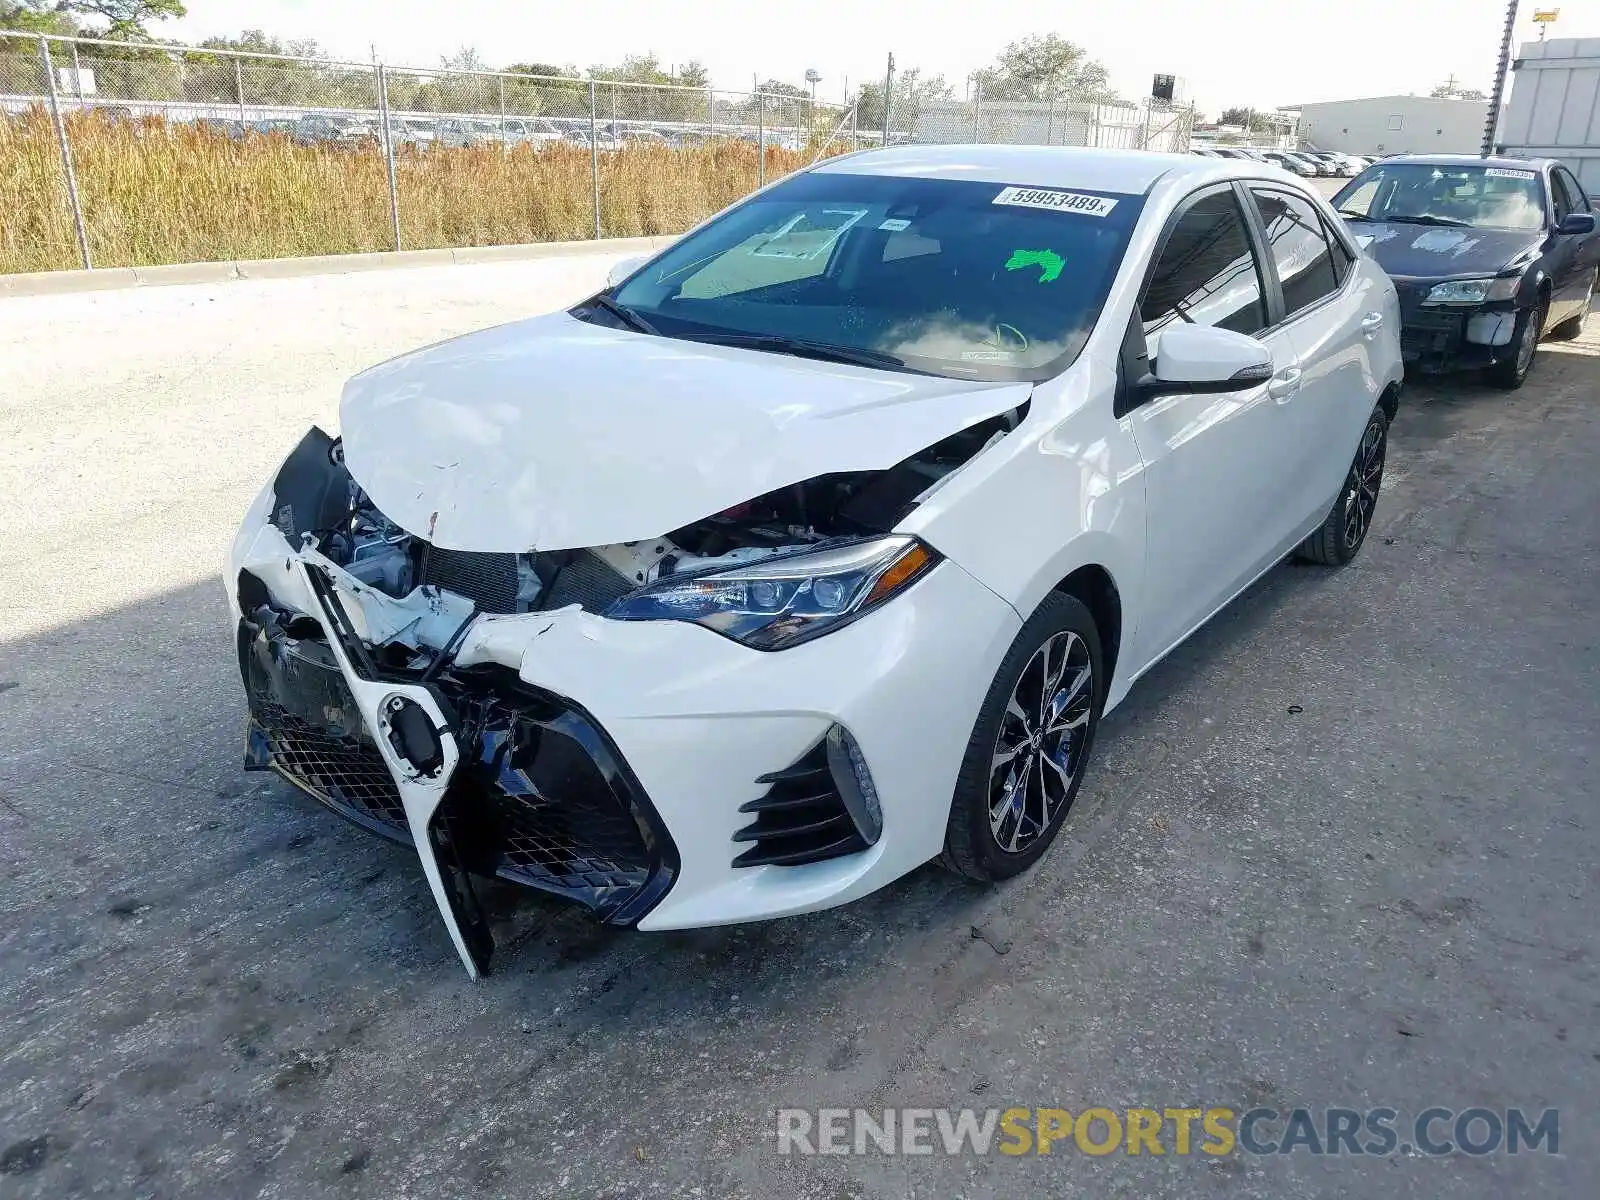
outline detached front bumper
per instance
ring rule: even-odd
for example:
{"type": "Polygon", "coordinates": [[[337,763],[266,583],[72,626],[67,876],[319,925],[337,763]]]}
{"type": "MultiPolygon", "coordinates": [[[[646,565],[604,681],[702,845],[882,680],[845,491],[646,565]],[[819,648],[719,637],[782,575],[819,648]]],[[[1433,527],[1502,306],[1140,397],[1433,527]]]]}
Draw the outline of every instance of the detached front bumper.
{"type": "Polygon", "coordinates": [[[1479,305],[1425,305],[1420,302],[1433,280],[1411,281],[1395,280],[1401,303],[1401,348],[1406,370],[1427,373],[1486,368],[1516,355],[1515,330],[1518,311],[1513,301],[1492,301],[1479,305]]]}
{"type": "Polygon", "coordinates": [[[494,875],[584,904],[602,920],[651,930],[756,920],[824,908],[868,894],[940,853],[955,778],[984,693],[1021,622],[1009,606],[948,560],[886,606],[825,637],[779,652],[757,652],[693,624],[610,621],[579,609],[471,617],[447,669],[427,680],[381,668],[375,649],[398,631],[424,647],[443,647],[460,625],[451,594],[423,588],[401,601],[371,590],[311,548],[294,549],[267,517],[269,497],[235,541],[227,582],[252,720],[246,765],[272,769],[362,827],[414,846],[462,961],[474,976],[485,968],[492,945],[471,878],[494,875]],[[864,792],[877,805],[882,827],[863,833],[857,812],[864,792]]]}

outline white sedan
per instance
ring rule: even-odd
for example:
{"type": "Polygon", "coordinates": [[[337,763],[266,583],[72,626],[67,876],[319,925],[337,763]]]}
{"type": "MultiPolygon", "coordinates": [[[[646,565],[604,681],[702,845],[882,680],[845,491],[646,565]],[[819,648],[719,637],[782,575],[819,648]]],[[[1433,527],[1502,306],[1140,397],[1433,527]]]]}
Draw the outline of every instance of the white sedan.
{"type": "Polygon", "coordinates": [[[978,881],[1013,877],[1048,852],[1084,782],[1098,721],[1163,656],[1286,555],[1338,567],[1356,557],[1373,517],[1402,376],[1396,291],[1318,195],[1274,167],[1249,161],[1056,148],[907,146],[835,158],[757,192],[571,309],[456,338],[378,365],[350,381],[341,400],[342,438],[311,430],[248,512],[225,573],[250,713],[246,766],[272,770],[366,829],[413,845],[456,949],[473,976],[485,969],[493,946],[474,880],[493,875],[582,903],[605,922],[664,930],[800,914],[864,896],[933,858],[978,881]]]}

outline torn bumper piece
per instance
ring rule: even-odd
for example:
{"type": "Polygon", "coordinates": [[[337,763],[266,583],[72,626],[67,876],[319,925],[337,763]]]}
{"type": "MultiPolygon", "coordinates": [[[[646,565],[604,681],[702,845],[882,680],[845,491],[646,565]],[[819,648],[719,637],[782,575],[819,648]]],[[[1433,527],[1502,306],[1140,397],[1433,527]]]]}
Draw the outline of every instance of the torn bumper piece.
{"type": "Polygon", "coordinates": [[[472,876],[494,876],[583,904],[609,924],[634,925],[670,888],[679,866],[672,839],[611,740],[589,715],[570,701],[532,687],[504,668],[482,667],[450,672],[426,681],[381,670],[356,635],[339,593],[316,564],[297,557],[293,562],[318,610],[309,617],[274,607],[248,572],[241,577],[238,653],[250,711],[246,769],[271,769],[336,812],[370,831],[414,846],[459,956],[474,978],[486,970],[494,943],[473,890],[472,876]]]}

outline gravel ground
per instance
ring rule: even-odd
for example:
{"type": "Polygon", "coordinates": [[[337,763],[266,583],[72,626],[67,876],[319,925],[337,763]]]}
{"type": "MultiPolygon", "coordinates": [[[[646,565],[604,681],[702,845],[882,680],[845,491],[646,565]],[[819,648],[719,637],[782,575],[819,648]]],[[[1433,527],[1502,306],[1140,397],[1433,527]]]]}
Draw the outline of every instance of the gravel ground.
{"type": "Polygon", "coordinates": [[[236,519],[261,481],[310,420],[332,421],[341,378],[390,352],[576,298],[605,263],[575,260],[0,301],[0,536],[0,906],[0,1197],[822,1197],[1485,1197],[1593,1194],[1600,1043],[1596,996],[1597,762],[1596,550],[1600,550],[1600,341],[1546,347],[1529,388],[1511,397],[1462,381],[1410,390],[1395,428],[1374,536],[1352,570],[1281,567],[1147,677],[1103,728],[1091,777],[1057,847],[1030,876],[985,893],[930,867],[847,909],[753,927],[661,936],[602,930],[569,909],[526,898],[501,916],[498,973],[474,987],[462,975],[410,853],[357,831],[279,783],[240,773],[242,708],[216,572],[236,519]],[[779,1157],[773,1111],[778,1106],[1011,1106],[1395,1107],[1561,1108],[1560,1157],[1085,1156],[779,1157]]]}

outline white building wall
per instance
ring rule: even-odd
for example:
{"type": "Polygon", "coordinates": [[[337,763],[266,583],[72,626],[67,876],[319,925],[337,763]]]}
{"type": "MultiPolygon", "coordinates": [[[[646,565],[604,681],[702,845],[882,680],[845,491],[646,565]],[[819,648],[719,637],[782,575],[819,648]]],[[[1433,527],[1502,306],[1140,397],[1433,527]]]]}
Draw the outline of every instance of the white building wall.
{"type": "Polygon", "coordinates": [[[1319,149],[1358,154],[1433,153],[1475,153],[1480,152],[1488,110],[1486,102],[1411,96],[1393,96],[1300,105],[1300,136],[1307,145],[1319,149]]]}
{"type": "Polygon", "coordinates": [[[1591,194],[1600,193],[1600,39],[1555,39],[1522,44],[1512,79],[1511,96],[1495,140],[1502,153],[1519,156],[1558,158],[1569,166],[1591,194]]]}

